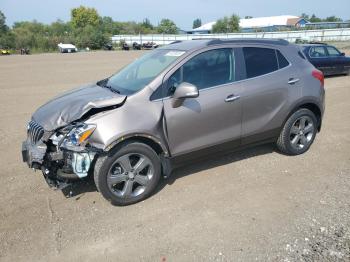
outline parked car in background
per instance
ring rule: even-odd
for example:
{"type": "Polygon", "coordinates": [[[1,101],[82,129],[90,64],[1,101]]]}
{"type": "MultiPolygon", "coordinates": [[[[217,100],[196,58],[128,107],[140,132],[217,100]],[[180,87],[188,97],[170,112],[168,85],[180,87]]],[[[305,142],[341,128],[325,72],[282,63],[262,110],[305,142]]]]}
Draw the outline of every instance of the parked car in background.
{"type": "Polygon", "coordinates": [[[133,50],[141,50],[141,45],[139,43],[135,42],[133,44],[133,50]]]}
{"type": "Polygon", "coordinates": [[[350,74],[350,57],[346,57],[344,53],[340,52],[338,49],[333,46],[325,44],[302,44],[303,52],[307,58],[316,68],[320,70],[326,75],[350,74]]]}
{"type": "Polygon", "coordinates": [[[7,47],[2,47],[4,48],[0,47],[0,55],[10,55],[11,53],[10,49],[7,47]]]}
{"type": "MultiPolygon", "coordinates": [[[[89,175],[93,176],[97,188],[107,200],[117,205],[125,205],[135,203],[146,198],[155,190],[162,175],[168,177],[172,169],[184,163],[205,156],[233,150],[250,144],[275,143],[280,151],[289,155],[302,154],[309,149],[321,127],[324,108],[324,81],[322,72],[316,69],[301,55],[299,47],[284,40],[251,39],[225,40],[216,39],[179,42],[149,52],[110,77],[66,93],[51,100],[39,108],[32,116],[27,128],[27,137],[22,146],[23,160],[32,168],[41,170],[48,184],[53,187],[62,188],[89,175]]],[[[213,188],[204,188],[209,193],[213,188]]]]}
{"type": "Polygon", "coordinates": [[[123,50],[127,51],[131,49],[130,48],[129,46],[125,41],[122,45],[122,50],[123,50]]]}
{"type": "Polygon", "coordinates": [[[106,50],[110,51],[113,50],[113,45],[110,43],[108,43],[104,45],[103,49],[106,50]]]}
{"type": "Polygon", "coordinates": [[[143,49],[153,49],[158,48],[159,44],[158,46],[155,42],[145,42],[147,43],[143,43],[142,46],[143,49]]]}
{"type": "Polygon", "coordinates": [[[78,51],[78,50],[75,45],[71,44],[66,44],[60,43],[59,45],[58,43],[59,52],[62,53],[73,53],[78,51]]]}
{"type": "Polygon", "coordinates": [[[29,55],[30,53],[30,49],[28,48],[21,48],[20,50],[20,54],[23,55],[29,55]]]}

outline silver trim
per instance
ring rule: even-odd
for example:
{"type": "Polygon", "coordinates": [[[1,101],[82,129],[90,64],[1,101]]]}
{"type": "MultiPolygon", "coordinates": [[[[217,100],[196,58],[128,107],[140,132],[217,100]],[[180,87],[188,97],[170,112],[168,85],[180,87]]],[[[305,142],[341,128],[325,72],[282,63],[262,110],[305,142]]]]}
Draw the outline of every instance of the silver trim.
{"type": "Polygon", "coordinates": [[[291,85],[292,85],[300,81],[300,79],[298,78],[291,78],[287,83],[291,85]]]}
{"type": "Polygon", "coordinates": [[[27,132],[27,136],[29,141],[32,145],[36,144],[43,136],[44,135],[44,131],[43,127],[42,127],[34,121],[32,119],[28,124],[27,132]]]}
{"type": "Polygon", "coordinates": [[[232,102],[239,99],[241,97],[239,96],[229,95],[225,100],[225,102],[232,102]]]}

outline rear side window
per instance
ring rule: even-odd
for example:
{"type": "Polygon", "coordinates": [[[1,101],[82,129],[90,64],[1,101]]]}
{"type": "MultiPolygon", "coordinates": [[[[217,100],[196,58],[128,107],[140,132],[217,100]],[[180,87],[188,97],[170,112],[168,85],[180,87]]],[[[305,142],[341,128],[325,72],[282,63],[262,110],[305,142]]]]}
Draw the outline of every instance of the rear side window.
{"type": "Polygon", "coordinates": [[[262,75],[278,70],[278,62],[276,56],[275,49],[266,48],[248,47],[244,47],[243,50],[244,57],[246,66],[246,70],[247,78],[250,78],[262,75]]]}
{"type": "Polygon", "coordinates": [[[341,56],[341,54],[336,48],[331,46],[327,46],[327,49],[329,56],[341,56]]]}

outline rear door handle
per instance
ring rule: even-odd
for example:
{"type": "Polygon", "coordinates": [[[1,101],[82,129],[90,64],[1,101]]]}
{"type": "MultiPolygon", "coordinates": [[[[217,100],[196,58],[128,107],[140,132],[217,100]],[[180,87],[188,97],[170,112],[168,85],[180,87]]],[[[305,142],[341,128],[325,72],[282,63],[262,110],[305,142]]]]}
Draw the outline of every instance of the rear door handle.
{"type": "Polygon", "coordinates": [[[291,78],[288,80],[288,84],[292,85],[300,81],[300,79],[296,78],[291,78]]]}
{"type": "Polygon", "coordinates": [[[239,99],[240,97],[241,96],[236,96],[233,94],[232,94],[228,96],[227,97],[225,100],[225,102],[232,102],[239,99]]]}

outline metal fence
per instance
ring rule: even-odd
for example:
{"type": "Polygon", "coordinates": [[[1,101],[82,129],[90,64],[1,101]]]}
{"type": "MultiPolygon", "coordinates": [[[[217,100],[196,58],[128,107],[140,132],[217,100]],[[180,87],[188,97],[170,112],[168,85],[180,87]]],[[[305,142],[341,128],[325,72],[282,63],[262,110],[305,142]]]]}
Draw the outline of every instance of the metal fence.
{"type": "Polygon", "coordinates": [[[278,32],[267,32],[245,33],[214,34],[186,34],[170,35],[166,34],[128,35],[114,35],[111,40],[116,43],[122,40],[129,44],[136,42],[141,44],[148,42],[155,42],[156,44],[163,45],[168,44],[174,41],[213,38],[278,38],[285,39],[291,42],[295,42],[297,39],[301,39],[311,41],[345,41],[350,40],[350,28],[343,28],[339,29],[331,29],[309,30],[288,31],[278,32]]]}

